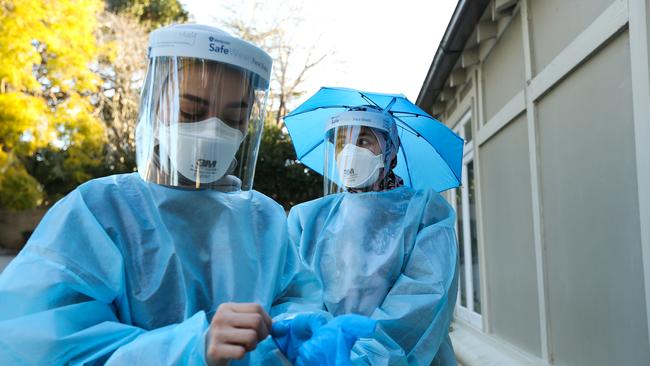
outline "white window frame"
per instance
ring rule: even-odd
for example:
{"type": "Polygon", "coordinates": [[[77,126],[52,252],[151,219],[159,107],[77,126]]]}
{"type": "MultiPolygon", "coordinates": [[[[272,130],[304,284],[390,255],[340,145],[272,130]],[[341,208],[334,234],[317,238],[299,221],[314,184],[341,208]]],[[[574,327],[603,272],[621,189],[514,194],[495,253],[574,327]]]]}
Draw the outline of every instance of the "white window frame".
{"type": "MultiPolygon", "coordinates": [[[[482,315],[478,313],[474,310],[474,290],[472,252],[471,249],[471,226],[469,196],[469,184],[461,184],[460,188],[461,192],[462,212],[458,212],[456,205],[456,190],[450,190],[451,202],[458,215],[462,215],[463,229],[463,243],[458,243],[463,246],[463,251],[465,267],[464,268],[464,275],[465,283],[459,285],[459,289],[465,291],[466,306],[461,306],[461,300],[460,291],[458,291],[455,312],[456,317],[464,321],[481,330],[483,329],[482,315]]],[[[466,141],[463,151],[462,166],[462,183],[466,183],[468,178],[466,166],[474,161],[474,142],[477,137],[473,135],[471,141],[466,141]]],[[[465,125],[469,123],[471,129],[472,115],[469,110],[463,116],[457,124],[454,130],[460,136],[464,138],[465,125]]],[[[457,227],[458,223],[456,219],[456,227],[457,233],[461,228],[457,227]]],[[[478,282],[481,283],[480,272],[478,282]]],[[[474,195],[476,201],[476,191],[474,195]]],[[[480,299],[482,294],[478,294],[480,299]]]]}

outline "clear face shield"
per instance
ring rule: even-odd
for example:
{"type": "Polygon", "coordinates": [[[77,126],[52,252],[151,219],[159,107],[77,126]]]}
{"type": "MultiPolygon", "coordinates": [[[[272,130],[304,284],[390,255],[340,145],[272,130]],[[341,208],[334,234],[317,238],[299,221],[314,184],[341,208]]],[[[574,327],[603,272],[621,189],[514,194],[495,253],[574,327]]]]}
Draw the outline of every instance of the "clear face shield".
{"type": "Polygon", "coordinates": [[[387,185],[388,174],[396,162],[397,149],[391,141],[387,132],[381,129],[367,126],[355,125],[341,125],[327,131],[325,140],[324,195],[342,192],[359,192],[382,191],[387,185]]]}
{"type": "Polygon", "coordinates": [[[239,65],[205,58],[163,55],[150,57],[149,67],[142,95],[139,119],[136,129],[137,164],[140,175],[147,181],[163,185],[192,188],[208,188],[227,191],[252,189],[255,165],[263,124],[263,112],[268,90],[268,82],[258,74],[239,65]]]}

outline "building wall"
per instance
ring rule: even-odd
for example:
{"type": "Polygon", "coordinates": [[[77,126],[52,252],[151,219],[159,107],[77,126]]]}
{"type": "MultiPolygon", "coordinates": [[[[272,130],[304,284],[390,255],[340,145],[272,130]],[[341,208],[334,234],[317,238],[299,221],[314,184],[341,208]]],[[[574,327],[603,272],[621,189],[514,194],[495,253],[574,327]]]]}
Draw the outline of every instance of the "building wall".
{"type": "Polygon", "coordinates": [[[521,27],[521,16],[518,12],[514,17],[514,19],[506,29],[499,41],[494,47],[482,66],[482,82],[484,93],[484,120],[488,121],[513,97],[521,90],[525,82],[524,67],[523,47],[521,27]]]}
{"type": "Polygon", "coordinates": [[[492,332],[502,339],[537,356],[541,356],[538,297],[535,267],[535,254],[532,238],[533,232],[530,179],[530,169],[528,155],[529,148],[527,137],[526,115],[522,114],[481,147],[481,171],[480,182],[482,191],[484,246],[486,268],[485,275],[490,291],[487,297],[489,304],[489,316],[492,332]]]}
{"type": "Polygon", "coordinates": [[[597,18],[606,8],[612,4],[614,0],[531,0],[529,4],[531,43],[534,51],[533,64],[533,72],[535,76],[547,66],[550,62],[597,18]]]}
{"type": "Polygon", "coordinates": [[[650,363],[644,296],[638,211],[629,50],[629,38],[626,31],[541,99],[538,108],[540,167],[542,206],[544,211],[543,227],[547,269],[551,348],[558,365],[607,365],[620,364],[637,365],[650,363]]]}
{"type": "MultiPolygon", "coordinates": [[[[479,170],[476,183],[479,199],[477,206],[482,285],[482,326],[475,329],[484,335],[486,348],[512,355],[513,364],[566,365],[633,365],[650,364],[650,350],[643,251],[638,197],[639,189],[637,177],[637,158],[635,140],[635,118],[633,114],[633,77],[630,65],[630,39],[627,21],[627,0],[521,0],[515,9],[508,26],[500,30],[496,42],[479,64],[468,70],[470,89],[451,103],[441,117],[453,128],[469,106],[478,119],[473,120],[474,158],[479,170]]],[[[474,342],[471,347],[458,346],[459,357],[466,365],[491,363],[474,342]]],[[[456,339],[467,343],[475,332],[463,332],[459,325],[456,339]]],[[[502,354],[496,364],[508,364],[502,354]]]]}
{"type": "Polygon", "coordinates": [[[34,229],[41,220],[48,208],[37,208],[35,209],[20,211],[0,210],[0,252],[6,251],[12,253],[21,250],[34,229]]]}

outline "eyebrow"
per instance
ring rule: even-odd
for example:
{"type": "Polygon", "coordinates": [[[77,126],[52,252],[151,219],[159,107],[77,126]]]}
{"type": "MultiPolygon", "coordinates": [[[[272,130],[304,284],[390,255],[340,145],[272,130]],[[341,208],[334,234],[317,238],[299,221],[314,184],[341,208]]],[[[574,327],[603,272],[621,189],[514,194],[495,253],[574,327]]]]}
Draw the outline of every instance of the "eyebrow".
{"type": "Polygon", "coordinates": [[[239,102],[233,102],[229,103],[224,107],[227,108],[248,108],[249,106],[247,102],[243,101],[239,102]]]}
{"type": "Polygon", "coordinates": [[[189,94],[182,94],[181,97],[182,98],[201,104],[208,107],[209,103],[206,99],[193,95],[189,94]]]}
{"type": "Polygon", "coordinates": [[[371,138],[376,139],[376,137],[372,132],[368,131],[362,131],[357,135],[360,137],[373,137],[371,138]]]}

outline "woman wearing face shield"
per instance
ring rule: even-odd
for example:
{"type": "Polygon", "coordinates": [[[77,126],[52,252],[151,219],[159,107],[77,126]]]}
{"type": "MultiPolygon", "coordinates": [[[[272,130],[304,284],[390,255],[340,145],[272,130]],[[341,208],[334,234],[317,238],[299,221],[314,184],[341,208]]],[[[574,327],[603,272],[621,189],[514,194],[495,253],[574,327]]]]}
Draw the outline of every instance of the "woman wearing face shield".
{"type": "Polygon", "coordinates": [[[441,195],[432,190],[417,190],[404,186],[401,178],[394,173],[398,150],[409,146],[401,146],[394,117],[374,107],[368,106],[351,109],[332,117],[325,123],[325,197],[294,206],[288,217],[289,236],[306,265],[316,272],[322,284],[324,301],[327,311],[334,315],[353,313],[369,316],[379,322],[373,337],[358,340],[354,346],[352,357],[353,365],[457,365],[448,332],[454,308],[457,288],[457,260],[454,211],[441,195]]]}
{"type": "Polygon", "coordinates": [[[319,308],[318,283],[301,265],[294,248],[287,244],[284,209],[269,198],[251,189],[272,59],[258,48],[217,29],[198,25],[176,25],[154,31],[150,36],[149,67],[142,94],[136,140],[138,173],[113,176],[86,182],[61,200],[47,213],[20,254],[0,275],[0,365],[51,365],[78,364],[141,365],[221,365],[234,358],[233,364],[272,364],[279,360],[273,340],[265,339],[271,330],[271,316],[319,308]]]}

